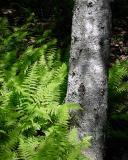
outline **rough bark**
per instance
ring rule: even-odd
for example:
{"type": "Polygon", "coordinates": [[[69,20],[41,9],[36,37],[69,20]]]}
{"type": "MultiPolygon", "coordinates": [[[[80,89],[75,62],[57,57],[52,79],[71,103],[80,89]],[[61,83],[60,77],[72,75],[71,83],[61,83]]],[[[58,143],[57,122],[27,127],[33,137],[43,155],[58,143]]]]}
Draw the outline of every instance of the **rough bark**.
{"type": "Polygon", "coordinates": [[[87,134],[92,136],[92,144],[91,148],[86,151],[86,155],[92,160],[103,160],[103,143],[104,135],[103,128],[106,120],[107,100],[107,64],[109,52],[110,30],[110,15],[109,0],[75,0],[74,13],[72,25],[72,37],[71,46],[70,61],[69,63],[70,65],[68,83],[68,88],[67,92],[66,101],[71,102],[75,102],[80,104],[83,110],[78,113],[78,120],[75,121],[75,125],[77,126],[79,132],[79,136],[82,137],[87,134]]]}

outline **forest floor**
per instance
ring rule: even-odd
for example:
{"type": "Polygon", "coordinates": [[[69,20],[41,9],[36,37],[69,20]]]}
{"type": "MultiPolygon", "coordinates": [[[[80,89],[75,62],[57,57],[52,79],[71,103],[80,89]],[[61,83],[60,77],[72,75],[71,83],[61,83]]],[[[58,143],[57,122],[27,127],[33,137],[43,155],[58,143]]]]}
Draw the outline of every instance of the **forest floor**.
{"type": "Polygon", "coordinates": [[[122,18],[113,20],[112,36],[111,41],[111,51],[110,60],[112,63],[117,59],[121,60],[125,60],[128,59],[128,17],[124,17],[122,18]]]}

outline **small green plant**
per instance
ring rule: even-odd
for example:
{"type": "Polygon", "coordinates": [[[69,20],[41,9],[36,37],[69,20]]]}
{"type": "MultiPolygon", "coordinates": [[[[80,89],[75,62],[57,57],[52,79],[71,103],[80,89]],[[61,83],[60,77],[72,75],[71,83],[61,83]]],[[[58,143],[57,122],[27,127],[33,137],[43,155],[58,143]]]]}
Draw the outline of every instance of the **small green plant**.
{"type": "Polygon", "coordinates": [[[128,95],[128,79],[127,81],[128,75],[128,62],[127,60],[125,61],[116,61],[115,65],[114,63],[113,65],[109,72],[109,111],[110,131],[110,135],[114,136],[115,137],[127,137],[128,130],[127,126],[128,120],[128,111],[127,105],[128,95]]]}
{"type": "Polygon", "coordinates": [[[119,105],[123,105],[124,99],[125,98],[126,100],[127,96],[128,88],[127,78],[128,74],[128,70],[127,65],[128,67],[128,62],[127,60],[125,61],[121,61],[123,62],[118,61],[117,60],[115,64],[114,64],[110,70],[109,75],[109,105],[112,106],[117,107],[119,105]]]}
{"type": "Polygon", "coordinates": [[[33,42],[30,43],[32,35],[31,34],[31,29],[28,33],[28,24],[16,29],[6,37],[2,45],[1,56],[0,73],[0,160],[43,160],[83,160],[87,158],[82,154],[82,150],[89,146],[90,137],[86,137],[81,140],[78,139],[77,129],[69,129],[70,111],[80,109],[79,105],[73,104],[65,104],[63,101],[65,92],[67,75],[67,65],[60,60],[61,50],[57,46],[57,40],[54,38],[49,38],[51,33],[50,31],[46,31],[40,36],[33,37],[33,42]],[[28,35],[29,40],[25,40],[28,35]]]}

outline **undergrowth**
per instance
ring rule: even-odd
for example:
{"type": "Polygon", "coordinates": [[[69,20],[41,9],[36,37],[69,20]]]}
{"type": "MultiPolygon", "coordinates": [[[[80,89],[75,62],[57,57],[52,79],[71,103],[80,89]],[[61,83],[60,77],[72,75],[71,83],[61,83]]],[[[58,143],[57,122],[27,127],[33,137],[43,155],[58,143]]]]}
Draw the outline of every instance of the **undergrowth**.
{"type": "Polygon", "coordinates": [[[122,61],[117,60],[113,65],[109,72],[109,128],[109,135],[110,137],[121,138],[127,138],[128,136],[128,126],[127,128],[128,120],[128,82],[128,60],[122,61]]]}
{"type": "MultiPolygon", "coordinates": [[[[72,110],[77,110],[81,108],[75,104],[64,104],[64,96],[66,92],[67,68],[67,64],[61,61],[61,50],[57,46],[57,40],[52,35],[52,31],[40,31],[40,36],[38,31],[33,31],[32,27],[33,23],[33,16],[27,19],[27,23],[19,27],[9,26],[6,18],[0,18],[0,23],[2,26],[0,29],[0,49],[0,119],[0,159],[3,160],[81,160],[88,159],[82,154],[82,150],[89,146],[90,137],[86,137],[81,140],[79,140],[76,128],[69,129],[69,123],[70,117],[69,112],[72,110]]],[[[37,30],[38,30],[38,26],[36,26],[37,30]]]]}

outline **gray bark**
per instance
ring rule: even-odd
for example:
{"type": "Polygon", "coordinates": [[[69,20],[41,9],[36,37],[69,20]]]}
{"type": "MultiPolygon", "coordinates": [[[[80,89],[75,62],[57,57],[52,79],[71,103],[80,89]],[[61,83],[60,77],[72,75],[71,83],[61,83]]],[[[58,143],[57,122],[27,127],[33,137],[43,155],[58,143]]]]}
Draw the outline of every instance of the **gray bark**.
{"type": "Polygon", "coordinates": [[[67,92],[66,101],[71,102],[75,102],[81,105],[82,110],[77,113],[78,119],[74,122],[78,129],[80,138],[86,135],[92,135],[92,144],[91,148],[87,150],[85,154],[92,160],[103,160],[103,143],[104,135],[103,128],[106,120],[107,100],[107,64],[109,52],[110,30],[110,15],[109,0],[75,0],[74,13],[72,25],[72,37],[71,46],[70,61],[69,63],[70,65],[68,83],[68,88],[67,92]]]}

